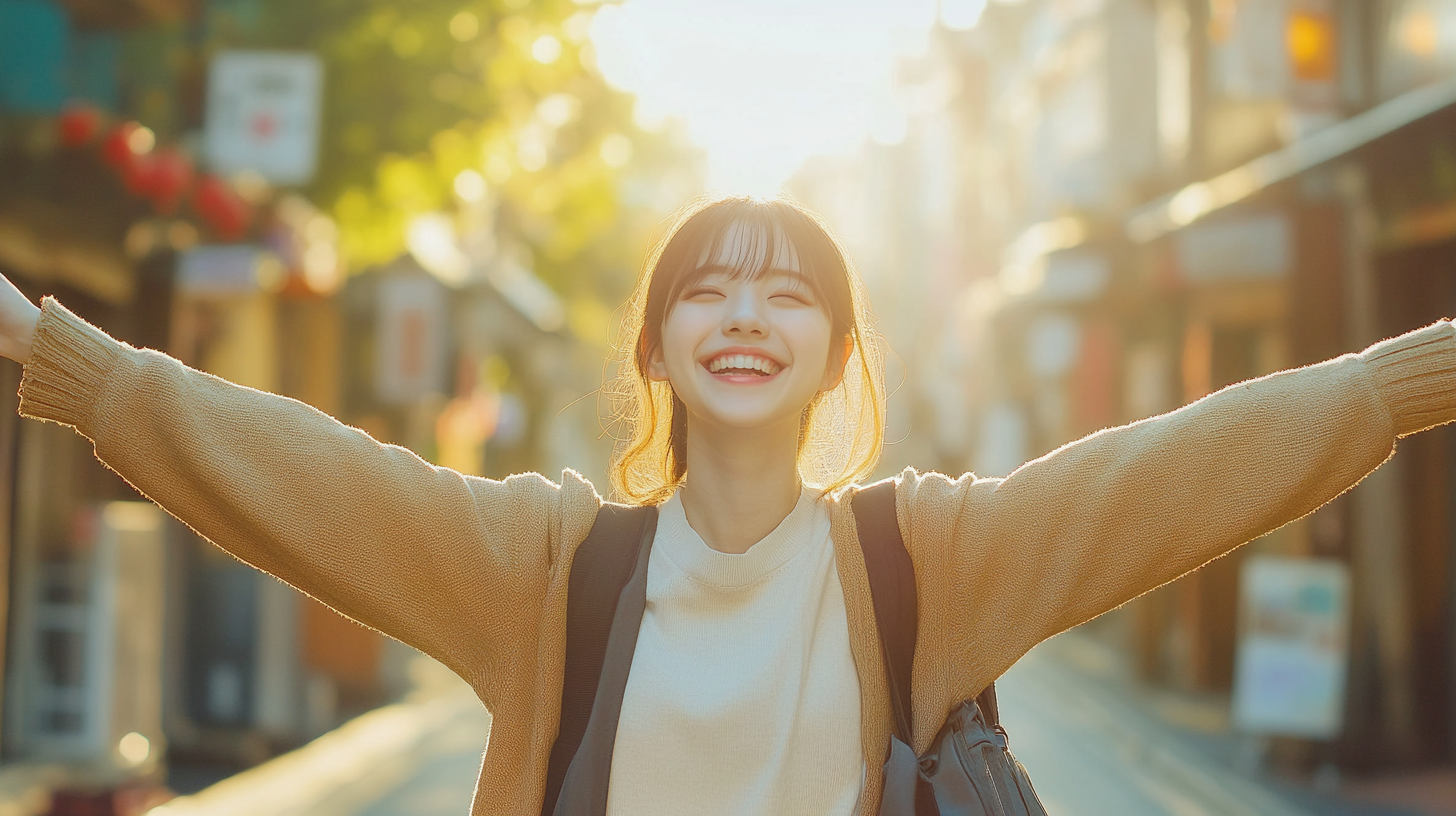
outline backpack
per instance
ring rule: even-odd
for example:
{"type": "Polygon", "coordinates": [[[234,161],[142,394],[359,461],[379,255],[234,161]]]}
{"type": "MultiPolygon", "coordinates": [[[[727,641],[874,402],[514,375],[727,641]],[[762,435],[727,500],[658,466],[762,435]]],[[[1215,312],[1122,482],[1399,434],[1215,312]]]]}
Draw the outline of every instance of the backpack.
{"type": "MultiPolygon", "coordinates": [[[[851,499],[871,587],[895,716],[895,731],[885,769],[885,791],[879,816],[1046,816],[1019,763],[1012,758],[997,719],[994,685],[953,711],[927,755],[917,759],[909,747],[910,676],[916,637],[916,590],[911,563],[896,520],[893,480],[857,491],[851,499]]],[[[647,564],[657,522],[657,508],[603,504],[590,531],[577,550],[568,579],[565,662],[558,733],[549,758],[541,816],[601,816],[605,814],[612,755],[623,696],[645,604],[647,564]]]]}

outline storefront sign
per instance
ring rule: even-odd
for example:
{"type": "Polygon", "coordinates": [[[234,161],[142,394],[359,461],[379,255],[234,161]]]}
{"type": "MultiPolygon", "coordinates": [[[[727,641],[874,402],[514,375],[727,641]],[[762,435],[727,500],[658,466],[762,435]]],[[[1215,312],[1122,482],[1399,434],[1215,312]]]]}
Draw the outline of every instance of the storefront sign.
{"type": "Polygon", "coordinates": [[[1334,560],[1256,555],[1245,560],[1241,574],[1240,638],[1237,649],[1232,719],[1245,732],[1328,739],[1337,735],[1342,727],[1348,648],[1349,573],[1345,564],[1334,560]]]}
{"type": "Polygon", "coordinates": [[[442,393],[445,385],[447,344],[445,292],[441,284],[429,275],[422,273],[389,276],[380,281],[377,293],[377,314],[376,393],[382,403],[398,405],[414,403],[432,394],[442,393]]]}
{"type": "Polygon", "coordinates": [[[211,64],[208,87],[205,152],[209,167],[223,175],[252,171],[273,183],[289,185],[307,183],[315,172],[323,66],[316,55],[304,53],[229,51],[218,54],[211,64]]]}
{"type": "Polygon", "coordinates": [[[1280,213],[1262,213],[1195,224],[1175,234],[1174,243],[1178,265],[1184,277],[1195,284],[1239,280],[1279,279],[1286,275],[1292,265],[1293,240],[1288,219],[1280,213]]]}
{"type": "Polygon", "coordinates": [[[177,286],[179,293],[200,297],[243,296],[276,289],[281,285],[284,272],[282,265],[274,254],[260,246],[243,244],[197,246],[181,253],[178,262],[177,286]]]}

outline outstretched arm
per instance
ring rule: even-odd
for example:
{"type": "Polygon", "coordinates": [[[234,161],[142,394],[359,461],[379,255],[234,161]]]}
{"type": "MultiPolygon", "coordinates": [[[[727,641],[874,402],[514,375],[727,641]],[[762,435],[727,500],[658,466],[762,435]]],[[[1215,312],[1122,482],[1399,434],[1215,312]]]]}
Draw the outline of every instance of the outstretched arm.
{"type": "MultiPolygon", "coordinates": [[[[167,356],[118,343],[47,298],[28,338],[10,331],[16,358],[25,360],[20,411],[27,416],[71,425],[94,442],[97,456],[140,491],[223,549],[311,594],[342,613],[432,654],[480,686],[513,659],[503,644],[521,641],[519,633],[535,626],[556,546],[585,533],[599,500],[585,480],[569,479],[560,487],[535,474],[494,482],[430,465],[405,449],[380,443],[300,402],[236,385],[190,368],[167,356]]],[[[0,293],[0,336],[7,336],[7,313],[23,328],[24,313],[0,293]]]]}
{"type": "Polygon", "coordinates": [[[982,676],[966,680],[971,694],[1041,640],[1116,607],[1318,507],[1350,488],[1389,457],[1398,437],[1456,419],[1456,328],[1444,321],[1352,355],[1238,384],[1170,413],[1091,435],[1027,464],[1003,480],[909,475],[900,492],[900,513],[913,547],[946,548],[923,562],[945,564],[957,579],[944,583],[948,596],[921,602],[921,609],[950,610],[941,630],[952,640],[948,653],[968,662],[958,671],[982,676]]]}

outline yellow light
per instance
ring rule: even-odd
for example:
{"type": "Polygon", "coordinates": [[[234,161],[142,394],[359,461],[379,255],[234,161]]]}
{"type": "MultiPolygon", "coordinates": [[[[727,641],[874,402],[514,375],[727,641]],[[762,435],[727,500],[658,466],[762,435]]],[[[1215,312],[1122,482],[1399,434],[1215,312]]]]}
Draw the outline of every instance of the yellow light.
{"type": "Polygon", "coordinates": [[[486,181],[478,171],[471,169],[466,169],[457,174],[453,183],[454,192],[462,201],[473,203],[481,201],[485,197],[486,189],[486,181]]]}
{"type": "Polygon", "coordinates": [[[1332,20],[1328,14],[1308,11],[1296,11],[1290,15],[1286,32],[1286,44],[1295,78],[1302,80],[1332,80],[1335,73],[1335,34],[1332,20]]]}
{"type": "Polygon", "coordinates": [[[316,243],[308,246],[301,257],[305,282],[314,292],[327,293],[334,291],[340,282],[338,253],[331,243],[316,243]]]}
{"type": "Polygon", "coordinates": [[[154,132],[146,127],[137,127],[128,134],[126,141],[128,147],[133,154],[140,155],[146,154],[154,148],[156,140],[154,132]]]}
{"type": "Polygon", "coordinates": [[[543,64],[552,64],[560,58],[562,51],[561,43],[556,37],[548,34],[540,37],[532,44],[531,53],[534,59],[543,64]]]}
{"type": "Polygon", "coordinates": [[[453,17],[449,23],[449,32],[454,39],[461,42],[466,42],[475,38],[479,31],[479,21],[475,14],[467,11],[462,11],[453,17]]]}
{"type": "Polygon", "coordinates": [[[415,217],[408,225],[406,231],[406,242],[408,249],[421,266],[446,283],[455,284],[463,281],[469,270],[469,261],[460,251],[456,242],[454,224],[444,213],[428,213],[415,217]]]}
{"type": "Polygon", "coordinates": [[[559,128],[575,117],[580,107],[580,101],[572,94],[558,93],[543,98],[536,106],[536,115],[547,125],[554,128],[559,128]]]}
{"type": "Polygon", "coordinates": [[[1431,57],[1438,50],[1440,35],[1437,21],[1429,8],[1418,8],[1405,15],[1398,25],[1398,38],[1403,48],[1416,56],[1431,57]]]}
{"type": "Polygon", "coordinates": [[[145,736],[136,732],[129,732],[121,738],[118,744],[118,752],[124,761],[133,766],[143,765],[150,755],[150,742],[145,736]]]}
{"type": "Polygon", "coordinates": [[[630,161],[633,150],[631,139],[621,134],[611,134],[603,139],[600,148],[600,154],[603,162],[610,167],[617,168],[624,166],[630,161]]]}
{"type": "Polygon", "coordinates": [[[1184,226],[1199,218],[1212,208],[1213,193],[1207,184],[1200,182],[1187,186],[1173,197],[1168,206],[1168,216],[1175,225],[1184,226]]]}

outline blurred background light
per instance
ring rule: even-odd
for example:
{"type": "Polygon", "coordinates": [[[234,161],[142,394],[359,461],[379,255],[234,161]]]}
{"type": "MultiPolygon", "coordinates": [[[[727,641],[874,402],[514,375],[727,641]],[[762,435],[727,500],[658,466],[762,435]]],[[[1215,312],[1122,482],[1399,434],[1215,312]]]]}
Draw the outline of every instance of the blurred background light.
{"type": "Polygon", "coordinates": [[[987,5],[987,0],[941,0],[940,15],[941,22],[949,29],[958,31],[970,29],[978,23],[987,5]]]}
{"type": "MultiPolygon", "coordinates": [[[[683,121],[691,138],[708,153],[708,187],[719,192],[771,194],[810,156],[850,154],[869,137],[892,145],[905,137],[905,116],[892,88],[895,59],[923,53],[938,12],[935,0],[777,0],[749,0],[729,6],[704,0],[630,0],[622,5],[603,6],[595,15],[590,33],[599,69],[611,84],[638,95],[638,124],[652,125],[666,115],[683,121]]],[[[952,17],[965,26],[983,4],[984,0],[958,0],[952,17]]]]}
{"type": "Polygon", "coordinates": [[[453,17],[449,24],[449,32],[457,41],[466,42],[475,38],[479,31],[479,21],[476,15],[467,11],[462,11],[453,17]]]}
{"type": "Polygon", "coordinates": [[[543,35],[534,42],[531,49],[532,56],[539,62],[543,64],[553,64],[560,58],[562,50],[560,41],[552,35],[543,35]]]}
{"type": "Polygon", "coordinates": [[[130,765],[135,766],[143,764],[149,757],[151,752],[149,740],[142,734],[135,732],[129,732],[121,738],[118,744],[118,752],[123,760],[130,765]]]}

